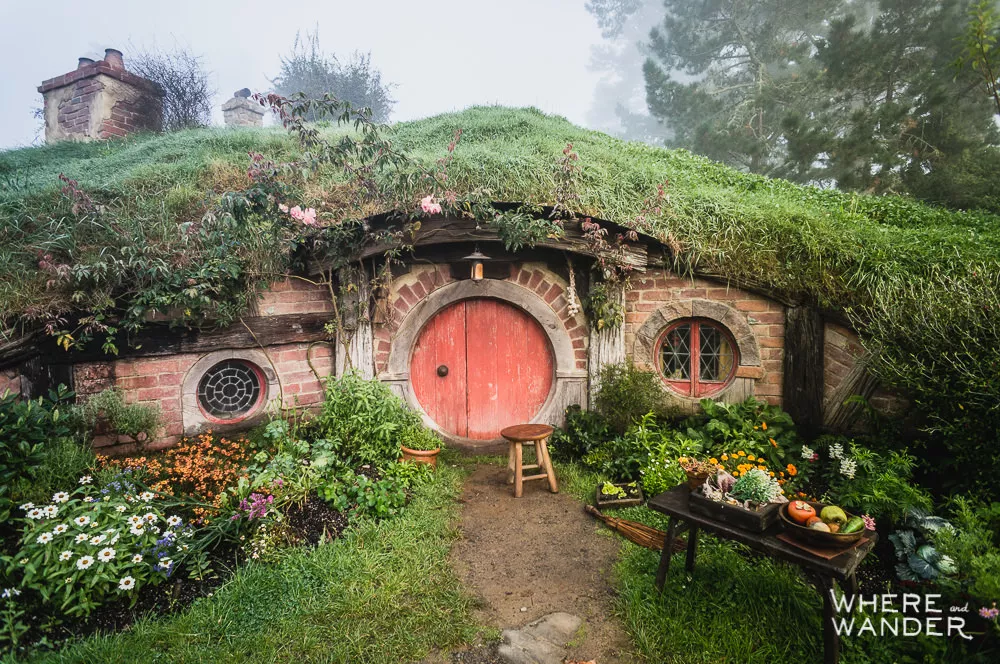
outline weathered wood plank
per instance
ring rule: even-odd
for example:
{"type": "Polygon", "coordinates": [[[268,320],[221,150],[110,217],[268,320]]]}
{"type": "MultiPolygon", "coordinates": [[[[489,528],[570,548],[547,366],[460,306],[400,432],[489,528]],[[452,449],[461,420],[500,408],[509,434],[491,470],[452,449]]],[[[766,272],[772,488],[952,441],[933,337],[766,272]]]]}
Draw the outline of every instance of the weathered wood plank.
{"type": "Polygon", "coordinates": [[[809,307],[786,307],[782,402],[783,409],[791,415],[803,436],[811,438],[818,434],[822,426],[824,377],[824,326],[822,316],[815,310],[809,307]]]}
{"type": "Polygon", "coordinates": [[[341,333],[345,335],[347,343],[339,339],[336,345],[336,375],[342,375],[347,369],[353,369],[363,378],[370,379],[375,377],[375,365],[374,336],[372,322],[371,280],[364,267],[350,266],[339,271],[338,278],[341,288],[339,309],[343,322],[341,333]]]}
{"type": "Polygon", "coordinates": [[[879,386],[880,381],[869,373],[867,366],[870,357],[866,354],[857,359],[849,374],[843,379],[824,404],[823,415],[823,427],[828,431],[840,433],[845,433],[855,429],[858,419],[862,416],[863,408],[862,404],[856,403],[844,403],[849,397],[857,395],[866,400],[870,399],[879,386]]]}
{"type": "MultiPolygon", "coordinates": [[[[599,330],[591,323],[588,356],[588,366],[590,385],[590,399],[593,400],[599,388],[601,371],[605,366],[624,362],[626,357],[625,336],[625,324],[614,327],[606,326],[599,330]]],[[[612,291],[612,297],[617,298],[617,305],[624,310],[624,287],[612,291]]]]}

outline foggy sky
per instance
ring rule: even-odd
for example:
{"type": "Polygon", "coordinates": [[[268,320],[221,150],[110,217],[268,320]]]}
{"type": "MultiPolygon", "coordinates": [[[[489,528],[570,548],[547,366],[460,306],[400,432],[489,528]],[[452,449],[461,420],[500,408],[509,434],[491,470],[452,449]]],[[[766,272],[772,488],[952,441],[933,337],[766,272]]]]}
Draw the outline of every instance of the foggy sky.
{"type": "Polygon", "coordinates": [[[297,30],[312,30],[318,22],[322,50],[346,57],[354,50],[371,51],[373,64],[383,72],[383,81],[396,83],[393,121],[416,119],[481,103],[536,107],[584,126],[599,74],[588,69],[591,46],[601,41],[600,31],[581,0],[372,0],[365,2],[338,0],[175,0],[151,2],[147,0],[105,0],[101,3],[64,0],[0,0],[0,39],[7,61],[0,75],[0,150],[32,143],[40,126],[30,112],[42,102],[36,90],[41,81],[73,70],[80,55],[101,59],[105,48],[119,48],[128,62],[130,44],[168,49],[176,43],[201,56],[217,94],[214,103],[217,124],[221,124],[220,105],[238,89],[266,90],[279,68],[279,54],[289,53],[297,30]]]}

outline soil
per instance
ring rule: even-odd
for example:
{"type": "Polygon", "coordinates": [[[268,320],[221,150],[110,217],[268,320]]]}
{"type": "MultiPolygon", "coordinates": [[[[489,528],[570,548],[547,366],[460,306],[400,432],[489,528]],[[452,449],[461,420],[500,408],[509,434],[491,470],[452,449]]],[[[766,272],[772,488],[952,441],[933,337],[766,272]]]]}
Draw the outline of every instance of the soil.
{"type": "Polygon", "coordinates": [[[348,519],[346,515],[334,509],[317,496],[313,495],[301,506],[294,506],[285,513],[289,525],[300,539],[312,545],[338,537],[348,525],[348,519]]]}
{"type": "MultiPolygon", "coordinates": [[[[613,615],[614,591],[610,580],[620,543],[601,531],[602,525],[584,512],[582,504],[570,495],[549,493],[546,481],[526,482],[522,498],[514,499],[512,488],[506,484],[506,468],[479,463],[463,489],[460,529],[462,536],[451,552],[451,562],[466,586],[482,600],[476,616],[480,623],[502,629],[520,627],[553,612],[566,612],[583,618],[585,624],[570,644],[568,658],[610,664],[634,661],[629,655],[630,642],[613,615]]],[[[495,646],[489,645],[453,655],[452,662],[484,664],[495,662],[495,646]]]]}

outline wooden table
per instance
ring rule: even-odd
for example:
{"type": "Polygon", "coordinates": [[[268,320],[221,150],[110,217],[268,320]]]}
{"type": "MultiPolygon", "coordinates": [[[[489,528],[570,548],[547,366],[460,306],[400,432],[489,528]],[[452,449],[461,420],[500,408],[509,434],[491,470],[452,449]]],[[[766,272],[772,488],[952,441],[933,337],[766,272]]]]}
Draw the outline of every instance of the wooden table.
{"type": "Polygon", "coordinates": [[[827,560],[809,553],[776,537],[781,531],[780,522],[762,533],[746,531],[689,511],[689,488],[682,484],[647,501],[647,506],[670,517],[663,549],[656,577],[656,587],[661,593],[669,568],[675,536],[679,522],[687,523],[689,535],[686,556],[686,570],[690,572],[694,570],[698,535],[701,529],[720,538],[741,543],[755,551],[800,567],[823,596],[824,664],[836,664],[839,660],[839,637],[835,630],[833,621],[835,613],[832,597],[835,581],[839,582],[846,593],[857,594],[858,586],[854,571],[877,543],[877,534],[868,533],[869,540],[837,557],[827,560]]]}

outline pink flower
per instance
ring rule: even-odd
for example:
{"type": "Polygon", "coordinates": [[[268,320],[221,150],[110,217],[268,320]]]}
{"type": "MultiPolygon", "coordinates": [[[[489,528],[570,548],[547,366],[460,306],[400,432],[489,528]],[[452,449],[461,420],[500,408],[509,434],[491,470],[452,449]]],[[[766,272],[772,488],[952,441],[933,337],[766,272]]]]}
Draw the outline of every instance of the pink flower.
{"type": "Polygon", "coordinates": [[[291,215],[293,219],[300,221],[303,219],[304,214],[300,206],[295,206],[289,210],[289,214],[291,215]]]}
{"type": "Polygon", "coordinates": [[[875,520],[871,517],[866,514],[862,516],[866,530],[875,531],[876,529],[876,525],[875,520]]]}
{"type": "Polygon", "coordinates": [[[442,214],[442,209],[441,205],[435,202],[433,195],[429,195],[422,199],[421,200],[421,207],[424,212],[428,214],[442,214]]]}
{"type": "Polygon", "coordinates": [[[315,226],[316,224],[316,210],[313,208],[307,208],[302,214],[301,220],[304,225],[315,226]]]}
{"type": "Polygon", "coordinates": [[[288,206],[283,204],[279,204],[278,207],[282,212],[287,213],[289,212],[289,208],[288,206]]]}
{"type": "Polygon", "coordinates": [[[980,616],[984,618],[992,620],[996,620],[1000,613],[1000,609],[996,608],[995,602],[992,608],[982,607],[979,611],[980,616]]]}

